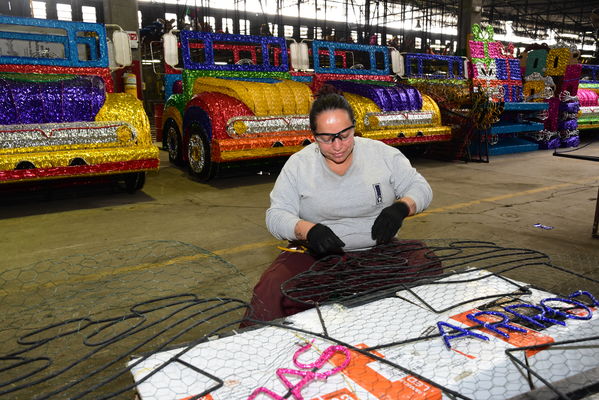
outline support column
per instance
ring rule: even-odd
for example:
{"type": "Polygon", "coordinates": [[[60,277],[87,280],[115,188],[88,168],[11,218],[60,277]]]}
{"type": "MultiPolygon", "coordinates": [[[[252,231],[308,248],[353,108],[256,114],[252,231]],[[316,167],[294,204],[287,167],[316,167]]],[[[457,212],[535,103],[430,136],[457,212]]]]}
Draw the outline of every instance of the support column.
{"type": "Polygon", "coordinates": [[[71,0],[72,14],[72,20],[75,21],[79,21],[79,22],[83,21],[82,8],[82,4],[81,0],[71,0]]]}
{"type": "Polygon", "coordinates": [[[51,20],[57,20],[58,18],[57,11],[56,0],[48,0],[46,3],[46,19],[51,20]]]}
{"type": "Polygon", "coordinates": [[[370,12],[370,0],[366,0],[364,8],[364,14],[365,18],[364,23],[364,31],[363,36],[364,36],[361,42],[359,43],[369,44],[369,40],[371,35],[370,12]]]}
{"type": "Polygon", "coordinates": [[[11,12],[11,8],[9,0],[4,2],[0,2],[0,15],[13,15],[11,12]]]}
{"type": "Polygon", "coordinates": [[[458,19],[458,32],[457,55],[465,56],[467,52],[469,36],[471,33],[471,28],[473,24],[480,24],[482,13],[482,0],[460,0],[460,13],[458,19]]]}
{"type": "MultiPolygon", "coordinates": [[[[114,24],[119,25],[124,31],[134,31],[138,33],[138,37],[139,39],[138,20],[138,0],[105,0],[103,4],[104,18],[104,24],[114,24]]],[[[141,80],[137,83],[142,85],[143,79],[141,68],[141,56],[139,48],[137,49],[132,49],[132,55],[133,63],[138,65],[141,80]]]]}
{"type": "Polygon", "coordinates": [[[19,0],[9,0],[10,5],[4,5],[10,7],[10,11],[6,13],[9,15],[24,17],[33,17],[31,7],[29,1],[19,0]]]}

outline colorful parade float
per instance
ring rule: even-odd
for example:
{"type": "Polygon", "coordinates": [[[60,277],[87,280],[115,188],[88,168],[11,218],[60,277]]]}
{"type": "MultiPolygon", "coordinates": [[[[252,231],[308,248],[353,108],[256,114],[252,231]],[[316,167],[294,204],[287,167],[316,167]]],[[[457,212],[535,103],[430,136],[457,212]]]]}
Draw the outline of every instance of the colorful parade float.
{"type": "Polygon", "coordinates": [[[514,55],[513,45],[504,46],[501,42],[494,40],[493,28],[489,25],[485,30],[477,25],[472,25],[473,40],[469,41],[469,48],[471,89],[473,93],[482,92],[487,94],[491,102],[495,102],[498,110],[495,117],[476,130],[470,148],[473,156],[477,156],[479,161],[489,161],[489,156],[503,154],[537,150],[539,146],[525,138],[526,135],[542,131],[544,127],[542,120],[546,117],[547,103],[534,102],[527,97],[526,88],[523,95],[522,73],[519,60],[514,55]]]}
{"type": "Polygon", "coordinates": [[[315,40],[309,44],[305,42],[289,44],[293,79],[304,82],[317,94],[325,84],[332,86],[346,98],[352,106],[356,117],[356,133],[361,136],[382,141],[393,146],[448,141],[451,137],[451,127],[442,125],[440,109],[430,96],[423,94],[414,87],[403,83],[398,83],[393,75],[399,71],[402,66],[399,51],[382,46],[331,42],[315,40]]]}
{"type": "Polygon", "coordinates": [[[308,118],[310,103],[324,85],[332,86],[346,97],[356,113],[356,134],[396,145],[450,140],[451,128],[441,125],[440,112],[434,101],[411,86],[397,84],[391,73],[391,57],[387,47],[314,41],[310,50],[306,43],[291,43],[288,48],[284,39],[270,36],[237,35],[182,31],[177,35],[170,33],[163,36],[165,67],[165,90],[173,93],[166,102],[162,119],[161,137],[172,163],[188,165],[191,173],[200,180],[208,180],[215,176],[220,165],[247,160],[289,156],[312,142],[308,118]]]}
{"type": "Polygon", "coordinates": [[[493,40],[493,28],[483,30],[477,25],[473,25],[473,40],[469,41],[469,58],[456,56],[415,53],[404,53],[399,57],[402,68],[398,74],[401,79],[434,99],[440,107],[443,121],[453,127],[452,142],[446,146],[438,147],[434,154],[445,158],[488,162],[489,155],[531,150],[539,147],[526,140],[517,137],[519,134],[543,130],[543,124],[533,120],[540,110],[546,109],[546,105],[541,105],[522,101],[522,87],[519,62],[513,55],[513,47],[504,48],[503,44],[493,40]]]}
{"type": "MultiPolygon", "coordinates": [[[[570,47],[563,43],[558,43],[552,46],[541,46],[529,52],[525,52],[522,58],[525,64],[524,71],[524,99],[529,101],[547,104],[548,110],[544,120],[544,129],[533,136],[541,149],[554,149],[560,147],[570,147],[577,146],[580,142],[578,131],[578,114],[581,107],[578,94],[582,66],[578,59],[580,54],[574,46],[570,47]]],[[[586,93],[582,94],[587,105],[586,93]]],[[[595,94],[594,98],[596,104],[597,98],[595,94]]]]}
{"type": "Polygon", "coordinates": [[[115,93],[111,72],[132,63],[128,35],[118,27],[111,26],[112,38],[108,40],[105,26],[98,24],[0,16],[0,183],[29,182],[41,180],[106,176],[124,181],[128,190],[132,192],[141,189],[144,184],[146,171],[157,170],[159,164],[158,149],[152,143],[149,121],[141,102],[133,96],[125,93],[115,93]]]}
{"type": "Polygon", "coordinates": [[[595,80],[596,69],[589,66],[587,72],[589,81],[585,81],[585,89],[578,89],[582,66],[578,63],[579,53],[576,48],[560,43],[553,46],[538,46],[521,54],[519,59],[514,56],[514,47],[494,40],[493,27],[482,28],[475,24],[472,29],[474,39],[469,41],[469,60],[467,69],[462,67],[461,58],[426,54],[402,54],[403,69],[400,77],[430,96],[440,105],[444,119],[455,128],[453,139],[457,147],[450,151],[455,158],[488,162],[489,156],[551,148],[577,146],[579,142],[578,130],[581,122],[584,128],[590,128],[599,121],[598,94],[599,85],[595,80]]]}
{"type": "Polygon", "coordinates": [[[191,174],[203,182],[215,177],[220,164],[290,155],[311,143],[308,114],[312,98],[311,90],[304,84],[291,80],[284,38],[181,31],[178,38],[173,34],[167,34],[163,38],[165,61],[171,68],[181,67],[182,80],[180,85],[174,82],[175,92],[166,102],[162,122],[162,138],[172,163],[188,165],[191,174]],[[235,52],[240,52],[241,57],[235,62],[235,52]]]}

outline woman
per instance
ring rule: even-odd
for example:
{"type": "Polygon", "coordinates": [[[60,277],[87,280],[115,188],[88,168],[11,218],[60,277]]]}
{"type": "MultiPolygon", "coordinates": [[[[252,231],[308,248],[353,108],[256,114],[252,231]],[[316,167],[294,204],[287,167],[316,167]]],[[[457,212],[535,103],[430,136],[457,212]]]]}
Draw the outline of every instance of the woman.
{"type": "Polygon", "coordinates": [[[267,229],[277,238],[292,241],[305,241],[309,253],[283,251],[263,274],[255,288],[252,302],[253,318],[266,321],[286,316],[303,310],[307,307],[283,296],[280,289],[282,283],[308,269],[317,259],[328,255],[369,249],[378,244],[388,243],[394,238],[406,217],[421,211],[429,205],[432,199],[432,191],[425,179],[412,167],[406,157],[397,149],[378,141],[354,136],[354,111],[342,95],[332,93],[321,96],[313,103],[310,113],[310,126],[316,141],[290,157],[283,168],[270,195],[271,205],[266,214],[267,229]]]}

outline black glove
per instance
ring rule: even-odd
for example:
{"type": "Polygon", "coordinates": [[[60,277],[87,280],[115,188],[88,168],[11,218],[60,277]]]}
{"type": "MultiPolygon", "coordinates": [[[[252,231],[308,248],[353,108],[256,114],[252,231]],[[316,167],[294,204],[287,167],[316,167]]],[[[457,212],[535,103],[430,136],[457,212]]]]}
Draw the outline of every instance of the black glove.
{"type": "Polygon", "coordinates": [[[322,224],[318,223],[311,228],[307,233],[308,247],[312,255],[316,257],[321,257],[330,254],[342,254],[343,252],[342,248],[345,244],[330,228],[322,224]]]}
{"type": "Polygon", "coordinates": [[[371,231],[371,236],[373,240],[376,240],[377,244],[382,244],[390,242],[392,238],[396,235],[399,229],[402,225],[403,220],[410,214],[410,208],[404,201],[399,201],[383,209],[373,224],[371,231]]]}

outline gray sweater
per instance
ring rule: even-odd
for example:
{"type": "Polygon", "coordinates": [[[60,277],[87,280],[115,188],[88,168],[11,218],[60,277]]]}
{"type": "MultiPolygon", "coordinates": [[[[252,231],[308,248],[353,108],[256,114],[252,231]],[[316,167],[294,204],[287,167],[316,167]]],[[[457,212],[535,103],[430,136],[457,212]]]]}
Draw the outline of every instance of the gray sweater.
{"type": "Polygon", "coordinates": [[[343,176],[339,176],[330,170],[316,143],[311,144],[291,156],[284,166],[270,195],[271,205],[266,214],[266,224],[269,231],[278,239],[295,240],[295,226],[300,219],[328,226],[346,245],[344,249],[348,251],[368,249],[376,244],[371,237],[371,227],[383,208],[389,206],[397,199],[408,196],[415,201],[418,213],[427,208],[432,199],[432,191],[428,183],[411,165],[408,159],[397,149],[378,141],[355,136],[352,164],[343,176]]]}

